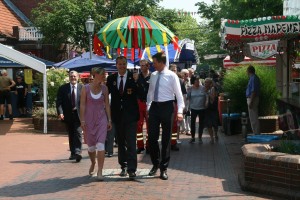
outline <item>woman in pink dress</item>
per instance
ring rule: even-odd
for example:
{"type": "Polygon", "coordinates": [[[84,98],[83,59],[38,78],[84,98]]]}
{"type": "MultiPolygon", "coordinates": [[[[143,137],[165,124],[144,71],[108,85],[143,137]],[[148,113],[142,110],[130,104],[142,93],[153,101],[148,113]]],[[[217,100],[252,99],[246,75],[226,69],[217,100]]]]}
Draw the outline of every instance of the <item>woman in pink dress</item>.
{"type": "Polygon", "coordinates": [[[105,143],[107,132],[112,127],[111,122],[111,115],[109,102],[108,91],[107,87],[103,84],[102,84],[105,80],[105,70],[102,68],[96,67],[91,70],[92,75],[94,76],[94,80],[92,83],[88,84],[83,87],[81,92],[80,107],[80,112],[81,126],[85,134],[86,138],[86,142],[88,146],[88,153],[91,161],[91,165],[89,170],[89,174],[92,175],[94,174],[96,159],[97,157],[98,167],[97,178],[99,181],[103,181],[102,171],[104,162],[105,152],[105,143]]]}

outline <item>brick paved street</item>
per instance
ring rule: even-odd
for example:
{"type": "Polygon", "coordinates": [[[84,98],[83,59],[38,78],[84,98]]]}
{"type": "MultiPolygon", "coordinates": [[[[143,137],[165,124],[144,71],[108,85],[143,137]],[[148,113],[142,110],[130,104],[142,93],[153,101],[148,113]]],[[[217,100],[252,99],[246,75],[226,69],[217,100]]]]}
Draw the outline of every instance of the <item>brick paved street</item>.
{"type": "Polygon", "coordinates": [[[188,143],[188,136],[182,135],[181,143],[179,152],[172,151],[170,166],[168,172],[170,180],[164,181],[156,177],[147,176],[152,165],[148,154],[139,155],[137,177],[135,181],[131,181],[126,178],[121,178],[117,175],[120,171],[116,154],[111,158],[105,158],[105,182],[97,182],[94,178],[87,176],[90,162],[87,155],[86,145],[84,146],[82,162],[76,163],[68,160],[69,155],[68,148],[68,139],[66,135],[44,134],[35,132],[30,124],[30,119],[15,119],[13,124],[6,120],[0,122],[0,145],[1,149],[0,160],[0,199],[33,199],[40,200],[53,199],[57,200],[68,199],[76,200],[81,199],[184,199],[192,200],[197,199],[276,199],[272,197],[263,197],[257,194],[242,192],[239,186],[237,176],[241,166],[241,148],[243,141],[240,135],[230,136],[220,135],[219,142],[213,145],[209,144],[208,134],[204,134],[204,143],[201,145],[197,143],[193,144],[188,143]]]}

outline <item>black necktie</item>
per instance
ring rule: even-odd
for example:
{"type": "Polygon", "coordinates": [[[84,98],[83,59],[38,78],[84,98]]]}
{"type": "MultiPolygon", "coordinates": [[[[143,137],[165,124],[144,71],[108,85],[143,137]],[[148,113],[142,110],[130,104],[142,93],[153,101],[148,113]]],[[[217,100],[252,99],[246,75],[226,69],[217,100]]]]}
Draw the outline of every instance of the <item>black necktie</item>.
{"type": "Polygon", "coordinates": [[[72,92],[71,96],[72,100],[72,107],[73,109],[76,108],[75,103],[75,87],[73,84],[72,88],[72,92]]]}
{"type": "Polygon", "coordinates": [[[123,76],[120,76],[121,80],[120,81],[119,88],[119,92],[122,96],[123,92],[123,76]]]}

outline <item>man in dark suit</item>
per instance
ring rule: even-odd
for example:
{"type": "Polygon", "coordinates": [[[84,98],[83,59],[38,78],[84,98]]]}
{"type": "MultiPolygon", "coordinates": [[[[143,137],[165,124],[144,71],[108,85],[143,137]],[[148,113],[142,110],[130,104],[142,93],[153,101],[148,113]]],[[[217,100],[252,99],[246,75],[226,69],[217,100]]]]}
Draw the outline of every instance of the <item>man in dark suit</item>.
{"type": "MultiPolygon", "coordinates": [[[[111,107],[112,121],[116,126],[116,130],[118,145],[118,161],[121,166],[122,172],[121,170],[120,176],[125,176],[129,173],[129,178],[132,179],[136,176],[137,163],[136,140],[136,132],[137,122],[139,119],[139,111],[137,99],[137,85],[136,81],[133,77],[133,74],[127,71],[127,59],[123,56],[116,58],[116,65],[119,72],[109,76],[107,80],[107,84],[109,91],[111,95],[111,107]]],[[[139,78],[136,75],[135,78],[139,78]]]]}
{"type": "Polygon", "coordinates": [[[82,158],[81,154],[82,142],[82,131],[79,117],[80,105],[80,97],[82,86],[83,85],[78,83],[79,76],[76,71],[69,71],[69,79],[70,83],[65,84],[61,86],[58,91],[56,105],[58,117],[65,122],[68,129],[69,145],[70,150],[71,154],[69,158],[71,160],[75,160],[79,163],[82,158]]]}

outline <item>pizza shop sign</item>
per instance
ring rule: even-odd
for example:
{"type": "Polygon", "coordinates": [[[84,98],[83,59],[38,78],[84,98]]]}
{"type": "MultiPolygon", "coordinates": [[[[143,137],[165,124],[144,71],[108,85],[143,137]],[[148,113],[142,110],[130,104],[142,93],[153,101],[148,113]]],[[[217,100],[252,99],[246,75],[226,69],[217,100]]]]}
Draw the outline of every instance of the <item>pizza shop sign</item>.
{"type": "Polygon", "coordinates": [[[252,43],[248,43],[250,47],[251,56],[263,59],[265,59],[274,55],[277,53],[278,41],[280,40],[271,40],[273,41],[256,42],[252,43]]]}
{"type": "Polygon", "coordinates": [[[300,22],[281,22],[279,23],[273,23],[258,25],[249,25],[251,26],[246,25],[239,27],[241,28],[240,33],[241,37],[244,37],[264,35],[281,34],[281,33],[286,34],[295,33],[299,33],[300,31],[300,22]]]}

